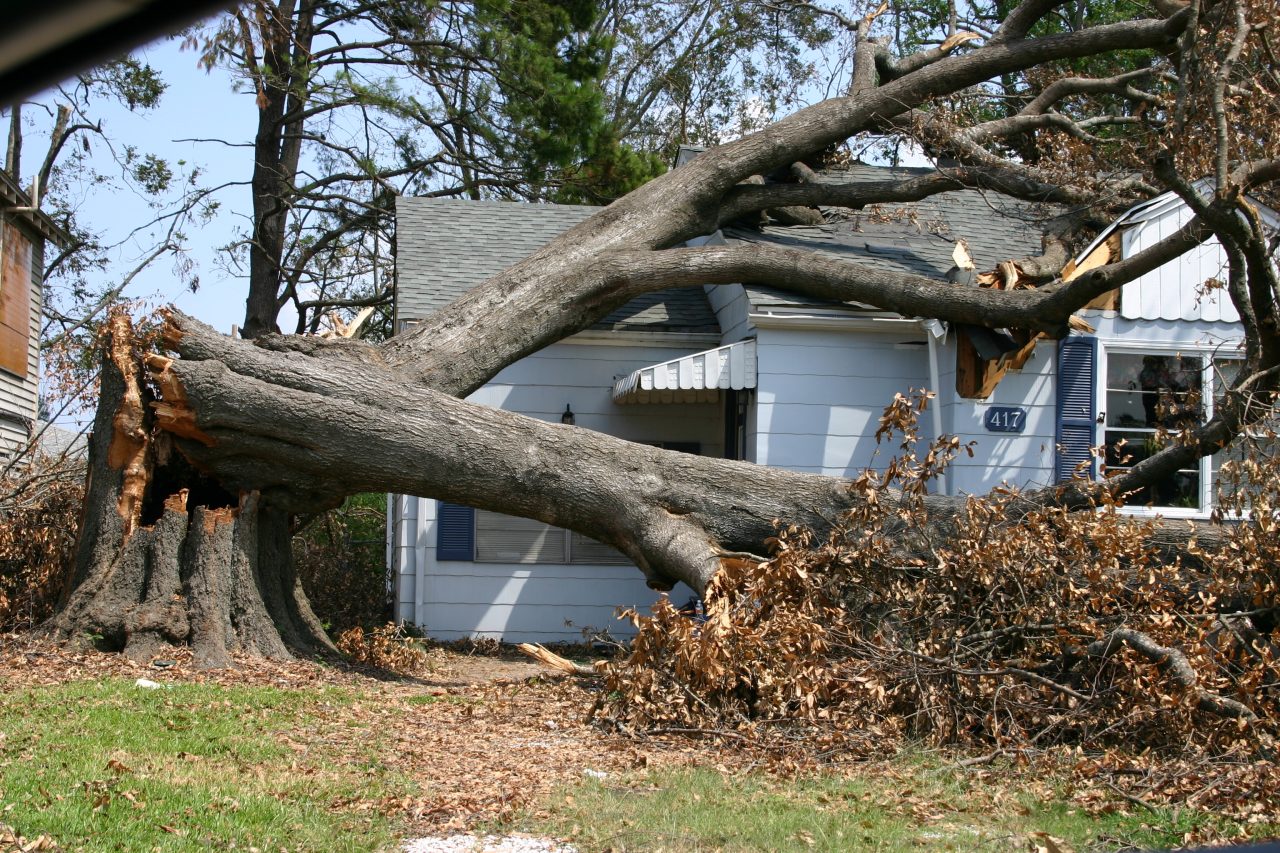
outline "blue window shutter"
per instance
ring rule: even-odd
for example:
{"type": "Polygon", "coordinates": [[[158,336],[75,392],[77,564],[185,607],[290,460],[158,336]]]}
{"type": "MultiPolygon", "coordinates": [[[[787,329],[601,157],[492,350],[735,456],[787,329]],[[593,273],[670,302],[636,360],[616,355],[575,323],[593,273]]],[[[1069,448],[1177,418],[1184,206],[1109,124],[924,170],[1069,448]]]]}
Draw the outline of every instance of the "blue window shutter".
{"type": "Polygon", "coordinates": [[[1093,337],[1069,337],[1060,341],[1058,352],[1056,482],[1062,482],[1071,479],[1081,464],[1087,462],[1086,475],[1091,478],[1096,477],[1096,461],[1089,452],[1095,443],[1097,409],[1096,388],[1097,340],[1093,337]]]}
{"type": "Polygon", "coordinates": [[[475,549],[474,532],[474,510],[469,507],[440,501],[437,510],[437,548],[436,559],[442,560],[473,561],[475,549]]]}

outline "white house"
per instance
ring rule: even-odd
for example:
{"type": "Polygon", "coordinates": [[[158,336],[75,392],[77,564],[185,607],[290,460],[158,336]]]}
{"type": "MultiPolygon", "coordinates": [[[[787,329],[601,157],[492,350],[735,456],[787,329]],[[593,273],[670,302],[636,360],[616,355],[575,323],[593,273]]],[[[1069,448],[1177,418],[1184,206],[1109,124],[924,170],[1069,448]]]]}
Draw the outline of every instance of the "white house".
{"type": "MultiPolygon", "coordinates": [[[[1031,487],[1063,479],[1091,459],[1088,448],[1125,439],[1124,450],[1110,453],[1113,467],[1139,455],[1159,425],[1155,402],[1197,393],[1210,407],[1218,372],[1235,354],[1242,330],[1225,294],[1202,290],[1204,281],[1222,277],[1223,254],[1209,243],[1082,312],[1095,333],[1074,335],[1062,342],[1016,340],[848,304],[823,303],[756,283],[668,291],[637,299],[592,328],[511,365],[469,399],[551,421],[571,414],[576,424],[638,442],[833,476],[852,476],[878,460],[874,436],[881,412],[896,392],[925,387],[939,394],[923,431],[977,442],[974,458],[960,457],[938,488],[950,494],[983,493],[1002,483],[1031,487]]],[[[617,606],[648,606],[656,597],[622,556],[584,537],[534,522],[413,497],[393,496],[389,509],[391,570],[396,583],[397,617],[443,639],[483,634],[511,641],[573,641],[585,626],[626,632],[613,616],[617,606]]],[[[952,272],[955,240],[964,239],[980,271],[1006,259],[1038,254],[1043,221],[1052,210],[966,190],[908,205],[849,212],[823,226],[733,227],[702,242],[764,242],[823,252],[885,269],[945,278],[952,272]]],[[[397,327],[425,316],[595,212],[583,207],[403,198],[398,203],[397,327]]],[[[1164,196],[1130,210],[1076,261],[1080,270],[1136,252],[1182,225],[1189,213],[1175,197],[1164,196]]],[[[1146,498],[1164,515],[1207,515],[1212,494],[1213,461],[1205,460],[1146,498]]],[[[854,164],[828,180],[883,180],[884,168],[854,164]]]]}
{"type": "Polygon", "coordinates": [[[33,435],[38,413],[39,379],[39,340],[42,306],[42,281],[45,242],[64,246],[70,239],[48,216],[38,211],[27,194],[20,189],[6,173],[0,172],[0,463],[26,445],[33,435]]]}

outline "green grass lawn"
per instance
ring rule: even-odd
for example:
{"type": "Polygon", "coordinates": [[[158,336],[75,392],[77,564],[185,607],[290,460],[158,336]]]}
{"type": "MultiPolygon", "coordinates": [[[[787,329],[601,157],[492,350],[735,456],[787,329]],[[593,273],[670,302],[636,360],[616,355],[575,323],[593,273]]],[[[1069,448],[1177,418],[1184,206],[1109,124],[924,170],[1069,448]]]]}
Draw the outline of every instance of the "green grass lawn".
{"type": "Polygon", "coordinates": [[[371,811],[343,811],[341,802],[395,792],[402,781],[379,768],[377,736],[370,732],[367,755],[331,755],[314,733],[336,723],[353,699],[352,692],[335,689],[308,691],[198,685],[146,690],[124,681],[104,681],[14,691],[0,698],[0,820],[29,838],[44,833],[68,849],[137,851],[156,850],[236,849],[329,851],[372,850],[391,846],[397,830],[392,821],[371,811]]]}
{"type": "MultiPolygon", "coordinates": [[[[358,686],[275,687],[183,684],[147,691],[126,680],[107,679],[10,690],[0,697],[0,821],[29,839],[45,833],[68,851],[236,850],[249,851],[388,851],[412,831],[412,811],[395,804],[422,796],[450,758],[427,751],[410,762],[416,779],[393,767],[397,743],[388,733],[404,715],[430,708],[486,708],[480,694],[436,695],[402,691],[391,709],[386,695],[358,686]]],[[[590,778],[533,804],[518,817],[486,828],[502,832],[516,830],[570,840],[583,852],[670,851],[1018,850],[1087,851],[1170,848],[1181,843],[1185,833],[1233,838],[1233,823],[1194,810],[1144,809],[1124,802],[1089,813],[1073,799],[1069,784],[1031,772],[1006,772],[996,767],[966,770],[934,753],[919,753],[857,766],[844,774],[782,779],[767,775],[665,766],[661,751],[647,769],[590,778]]],[[[559,761],[575,777],[581,771],[551,748],[536,773],[559,761]]],[[[461,714],[418,721],[423,725],[460,725],[471,717],[461,714]]],[[[583,730],[586,755],[603,754],[595,733],[583,730]]],[[[1253,837],[1275,835],[1280,824],[1252,826],[1253,837]]],[[[530,737],[546,737],[542,719],[534,715],[530,737]]],[[[480,773],[467,783],[477,791],[493,784],[480,773]]],[[[721,758],[709,745],[702,756],[709,769],[721,758]]]]}
{"type": "MultiPolygon", "coordinates": [[[[868,765],[865,774],[852,778],[818,777],[788,781],[760,775],[726,775],[713,770],[652,771],[602,780],[587,779],[570,791],[564,791],[548,809],[515,824],[520,830],[566,838],[582,852],[666,851],[1035,850],[1037,842],[1050,852],[1166,849],[1180,844],[1186,832],[1216,822],[1205,814],[1160,810],[1089,815],[1059,794],[1046,798],[1001,782],[994,785],[935,757],[907,755],[884,764],[868,765]]],[[[1232,835],[1236,827],[1221,821],[1216,828],[1232,835]]]]}

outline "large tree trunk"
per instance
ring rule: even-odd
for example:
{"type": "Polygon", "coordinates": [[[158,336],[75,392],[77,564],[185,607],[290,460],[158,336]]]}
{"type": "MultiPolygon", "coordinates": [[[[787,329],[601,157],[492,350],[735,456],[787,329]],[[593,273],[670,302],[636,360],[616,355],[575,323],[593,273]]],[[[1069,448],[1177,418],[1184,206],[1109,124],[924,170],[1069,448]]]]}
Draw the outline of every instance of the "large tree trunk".
{"type": "Polygon", "coordinates": [[[333,648],[309,606],[292,569],[288,516],[253,491],[230,493],[191,466],[175,449],[172,434],[156,430],[152,395],[147,388],[127,318],[115,316],[104,339],[101,395],[91,442],[87,494],[74,572],[64,605],[46,629],[63,640],[89,639],[136,660],[149,660],[171,645],[190,645],[200,666],[227,667],[236,651],[272,658],[288,657],[291,650],[311,653],[333,648]]]}

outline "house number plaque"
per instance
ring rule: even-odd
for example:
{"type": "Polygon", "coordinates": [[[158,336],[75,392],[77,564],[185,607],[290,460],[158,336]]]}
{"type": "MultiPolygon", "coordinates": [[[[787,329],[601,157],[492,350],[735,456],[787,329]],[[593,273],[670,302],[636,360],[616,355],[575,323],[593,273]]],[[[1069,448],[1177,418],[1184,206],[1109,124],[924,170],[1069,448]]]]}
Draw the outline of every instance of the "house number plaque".
{"type": "Polygon", "coordinates": [[[1013,433],[1023,433],[1026,419],[1026,410],[1019,407],[994,406],[988,408],[984,414],[984,425],[987,431],[1013,433]]]}

